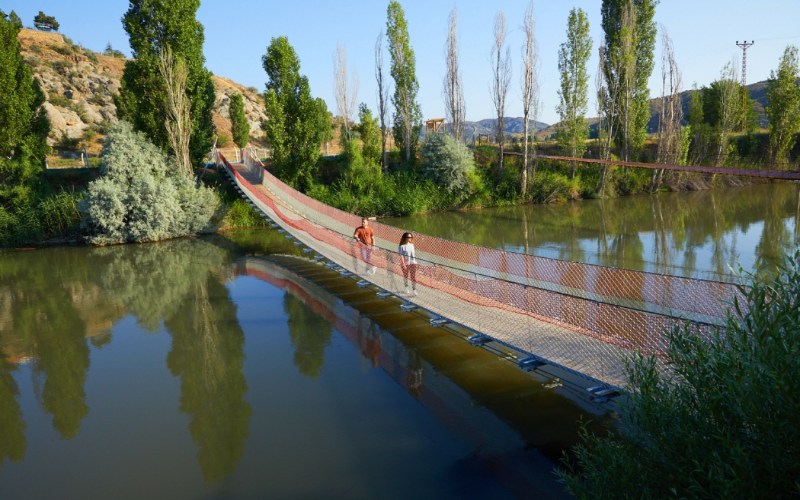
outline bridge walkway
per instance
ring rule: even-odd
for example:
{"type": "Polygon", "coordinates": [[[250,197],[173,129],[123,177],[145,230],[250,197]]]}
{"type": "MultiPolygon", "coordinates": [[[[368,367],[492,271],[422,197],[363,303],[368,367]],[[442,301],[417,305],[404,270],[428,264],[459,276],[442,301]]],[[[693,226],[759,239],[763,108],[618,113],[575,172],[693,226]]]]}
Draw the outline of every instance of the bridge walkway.
{"type": "MultiPolygon", "coordinates": [[[[253,163],[233,166],[221,157],[219,163],[253,204],[300,244],[316,252],[330,267],[357,279],[362,286],[377,287],[379,295],[401,297],[406,309],[421,308],[435,316],[434,320],[453,322],[475,332],[475,344],[488,340],[496,341],[530,354],[535,363],[552,364],[612,386],[626,386],[624,360],[635,350],[659,354],[664,352],[663,331],[679,321],[692,321],[699,334],[705,334],[720,320],[720,300],[736,298],[734,285],[677,278],[667,282],[657,275],[575,264],[563,269],[543,268],[542,262],[525,256],[460,244],[456,252],[450,247],[454,243],[416,234],[419,263],[417,296],[406,296],[404,280],[395,248],[402,230],[375,223],[377,242],[367,264],[359,246],[352,238],[352,230],[361,221],[357,215],[341,213],[292,190],[253,163]],[[690,290],[692,285],[704,288],[705,302],[688,300],[679,292],[690,290]],[[608,275],[623,284],[611,294],[608,275]],[[659,297],[652,296],[652,290],[660,288],[668,291],[659,297]],[[596,286],[573,286],[577,268],[578,281],[596,286]],[[470,252],[477,254],[467,260],[463,254],[470,252]]],[[[546,262],[549,267],[563,264],[546,262]]]]}

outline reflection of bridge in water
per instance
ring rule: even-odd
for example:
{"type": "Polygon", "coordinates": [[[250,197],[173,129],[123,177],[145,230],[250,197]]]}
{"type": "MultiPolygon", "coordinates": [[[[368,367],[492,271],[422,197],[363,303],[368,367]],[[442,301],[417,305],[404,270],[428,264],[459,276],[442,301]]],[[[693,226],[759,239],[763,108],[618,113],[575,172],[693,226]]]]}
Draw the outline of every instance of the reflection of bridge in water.
{"type": "Polygon", "coordinates": [[[416,233],[418,297],[406,297],[397,246],[404,230],[379,223],[371,224],[375,232],[375,247],[368,263],[363,261],[361,249],[352,237],[353,229],[360,224],[360,217],[327,206],[294,190],[264,170],[261,164],[244,154],[245,163],[233,166],[218,154],[218,165],[226,170],[239,190],[262,212],[309,253],[316,252],[316,259],[384,297],[397,296],[403,300],[403,309],[419,308],[431,314],[431,324],[456,323],[474,332],[469,341],[475,344],[495,343],[508,345],[523,353],[516,361],[522,369],[533,369],[544,364],[554,365],[612,386],[625,386],[624,360],[631,351],[662,354],[665,348],[663,331],[679,322],[688,322],[699,335],[707,335],[712,327],[722,323],[726,308],[741,294],[733,284],[649,273],[570,262],[476,246],[416,233]]]}
{"type": "Polygon", "coordinates": [[[475,349],[462,340],[463,333],[430,327],[424,314],[400,311],[392,301],[381,300],[373,293],[310,259],[285,255],[271,255],[264,257],[246,256],[237,263],[236,274],[253,277],[286,291],[302,301],[312,311],[324,319],[361,351],[362,356],[372,367],[380,369],[477,450],[472,458],[490,464],[493,471],[502,471],[497,479],[509,478],[518,495],[524,496],[550,485],[553,489],[560,489],[550,471],[563,452],[575,443],[581,421],[591,420],[598,432],[613,425],[607,408],[591,403],[589,394],[543,376],[533,378],[483,349],[475,349]]]}

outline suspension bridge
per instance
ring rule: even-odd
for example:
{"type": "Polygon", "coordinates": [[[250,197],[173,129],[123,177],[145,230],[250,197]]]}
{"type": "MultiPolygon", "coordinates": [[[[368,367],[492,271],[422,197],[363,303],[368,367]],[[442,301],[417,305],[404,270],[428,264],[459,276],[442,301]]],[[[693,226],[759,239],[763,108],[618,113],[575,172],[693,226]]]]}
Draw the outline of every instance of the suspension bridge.
{"type": "Polygon", "coordinates": [[[709,336],[713,328],[724,323],[725,313],[737,298],[743,306],[742,293],[735,284],[592,265],[510,252],[414,233],[417,260],[416,295],[407,295],[397,246],[405,230],[376,222],[371,225],[375,233],[375,244],[368,258],[352,235],[355,227],[360,225],[361,217],[330,207],[291,188],[269,173],[248,150],[243,151],[242,163],[232,164],[219,152],[215,152],[215,164],[229,175],[234,185],[270,223],[313,259],[348,278],[356,280],[359,287],[373,289],[378,297],[399,299],[402,311],[420,310],[427,313],[433,326],[451,323],[470,332],[469,342],[477,346],[494,343],[511,347],[521,354],[514,360],[521,369],[530,371],[549,364],[599,384],[588,389],[601,396],[626,386],[625,361],[635,350],[664,359],[666,347],[664,331],[685,323],[696,335],[709,336]]]}

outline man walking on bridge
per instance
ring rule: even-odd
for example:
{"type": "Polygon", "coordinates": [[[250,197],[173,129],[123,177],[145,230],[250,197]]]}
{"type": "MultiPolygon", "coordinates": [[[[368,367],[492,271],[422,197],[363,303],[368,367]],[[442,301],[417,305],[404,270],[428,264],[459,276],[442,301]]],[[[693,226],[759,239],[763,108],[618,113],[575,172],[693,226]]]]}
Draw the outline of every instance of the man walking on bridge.
{"type": "Polygon", "coordinates": [[[371,255],[374,243],[374,231],[369,225],[369,219],[365,217],[362,217],[361,226],[356,228],[353,237],[359,242],[361,253],[361,258],[370,268],[367,272],[367,274],[375,274],[376,268],[371,262],[371,255]]]}

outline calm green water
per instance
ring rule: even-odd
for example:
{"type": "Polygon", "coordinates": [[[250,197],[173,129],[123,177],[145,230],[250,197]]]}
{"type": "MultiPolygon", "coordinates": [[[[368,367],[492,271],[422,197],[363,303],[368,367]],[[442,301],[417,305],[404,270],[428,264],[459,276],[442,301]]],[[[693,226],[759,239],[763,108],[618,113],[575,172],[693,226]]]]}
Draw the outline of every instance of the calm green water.
{"type": "Polygon", "coordinates": [[[562,451],[576,440],[578,418],[602,422],[610,417],[565,395],[558,382],[541,380],[441,329],[429,328],[426,318],[409,313],[317,265],[318,280],[303,278],[265,257],[275,253],[296,254],[297,250],[274,232],[262,230],[221,238],[93,249],[74,247],[0,253],[0,499],[239,498],[464,498],[559,497],[560,489],[549,472],[562,451]]]}
{"type": "Polygon", "coordinates": [[[556,258],[638,270],[714,279],[728,279],[739,266],[750,272],[772,269],[785,253],[798,247],[798,218],[800,214],[800,191],[796,183],[758,185],[722,190],[660,194],[601,200],[587,200],[557,205],[537,205],[434,214],[414,217],[381,219],[386,223],[409,230],[479,245],[556,258]]]}

